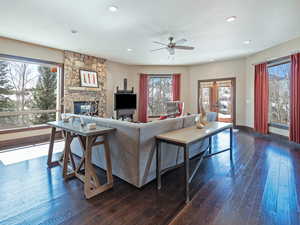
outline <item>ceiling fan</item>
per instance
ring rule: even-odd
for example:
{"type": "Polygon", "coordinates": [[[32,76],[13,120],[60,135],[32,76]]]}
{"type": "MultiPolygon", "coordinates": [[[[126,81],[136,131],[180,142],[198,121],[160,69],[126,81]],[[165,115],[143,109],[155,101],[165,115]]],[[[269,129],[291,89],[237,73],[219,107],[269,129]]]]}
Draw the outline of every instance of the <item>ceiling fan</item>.
{"type": "Polygon", "coordinates": [[[192,50],[195,48],[191,46],[187,46],[183,45],[187,40],[183,38],[184,39],[177,40],[179,41],[174,42],[174,37],[169,37],[169,43],[167,44],[161,42],[155,41],[153,43],[161,45],[165,46],[164,47],[152,50],[150,51],[152,52],[165,49],[169,52],[170,55],[174,55],[175,53],[175,49],[188,50],[192,50]]]}

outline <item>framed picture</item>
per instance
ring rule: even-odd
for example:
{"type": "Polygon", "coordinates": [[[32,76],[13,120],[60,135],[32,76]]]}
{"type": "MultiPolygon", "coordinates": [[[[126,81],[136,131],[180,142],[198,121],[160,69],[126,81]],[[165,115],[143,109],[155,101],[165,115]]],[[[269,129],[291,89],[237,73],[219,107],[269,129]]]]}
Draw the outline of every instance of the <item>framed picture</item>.
{"type": "Polygon", "coordinates": [[[80,72],[80,83],[81,87],[92,87],[96,88],[99,87],[98,84],[98,79],[97,72],[93,71],[90,71],[81,69],[80,72]]]}

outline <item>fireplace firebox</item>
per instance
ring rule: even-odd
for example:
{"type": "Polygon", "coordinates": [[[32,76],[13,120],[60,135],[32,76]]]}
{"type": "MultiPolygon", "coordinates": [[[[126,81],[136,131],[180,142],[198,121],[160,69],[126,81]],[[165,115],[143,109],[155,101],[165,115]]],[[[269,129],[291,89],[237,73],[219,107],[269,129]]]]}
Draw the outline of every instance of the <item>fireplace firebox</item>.
{"type": "Polygon", "coordinates": [[[98,114],[98,107],[99,101],[75,101],[77,102],[73,102],[74,106],[74,114],[86,115],[97,116],[98,114]]]}

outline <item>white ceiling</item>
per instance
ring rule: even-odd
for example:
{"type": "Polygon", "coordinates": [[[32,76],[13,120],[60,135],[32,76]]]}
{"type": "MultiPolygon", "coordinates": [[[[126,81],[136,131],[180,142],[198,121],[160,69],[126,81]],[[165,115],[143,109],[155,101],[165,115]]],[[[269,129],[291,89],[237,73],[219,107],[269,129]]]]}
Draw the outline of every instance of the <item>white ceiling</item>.
{"type": "Polygon", "coordinates": [[[48,1],[42,0],[1,0],[0,15],[0,36],[12,38],[61,49],[70,50],[106,58],[115,61],[129,64],[168,65],[174,65],[193,64],[207,62],[213,59],[217,60],[233,58],[248,55],[294,38],[300,36],[300,0],[166,0],[52,0],[48,1]],[[156,41],[167,42],[168,35],[173,35],[176,39],[185,38],[189,41],[185,44],[195,46],[195,51],[188,51],[176,50],[175,58],[169,58],[167,51],[163,51],[151,53],[150,50],[159,47],[151,42],[156,41]],[[115,5],[119,7],[118,11],[113,13],[108,10],[109,5],[115,5]],[[236,16],[237,20],[231,23],[226,22],[225,17],[236,16]],[[248,46],[242,43],[246,40],[253,40],[248,46]],[[71,29],[79,30],[78,34],[72,35],[71,29]],[[134,50],[128,53],[128,47],[134,50]]]}

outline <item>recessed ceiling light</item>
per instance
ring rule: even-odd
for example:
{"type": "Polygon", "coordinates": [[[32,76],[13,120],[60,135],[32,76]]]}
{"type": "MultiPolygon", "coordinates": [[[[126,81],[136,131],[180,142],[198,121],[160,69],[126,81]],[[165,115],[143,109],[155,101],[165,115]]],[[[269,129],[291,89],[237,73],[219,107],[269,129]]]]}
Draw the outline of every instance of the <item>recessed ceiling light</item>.
{"type": "Polygon", "coordinates": [[[77,30],[73,29],[71,31],[72,34],[77,34],[79,32],[77,30]]]}
{"type": "Polygon", "coordinates": [[[112,5],[108,7],[109,11],[114,12],[118,11],[118,7],[113,5],[112,5]]]}
{"type": "Polygon", "coordinates": [[[133,49],[129,48],[126,50],[129,52],[133,51],[133,49]]]}
{"type": "Polygon", "coordinates": [[[251,43],[251,40],[247,40],[243,42],[243,43],[247,45],[251,43]]]}
{"type": "Polygon", "coordinates": [[[236,20],[238,18],[235,16],[229,16],[231,17],[227,17],[226,20],[228,22],[232,22],[236,20]]]}

